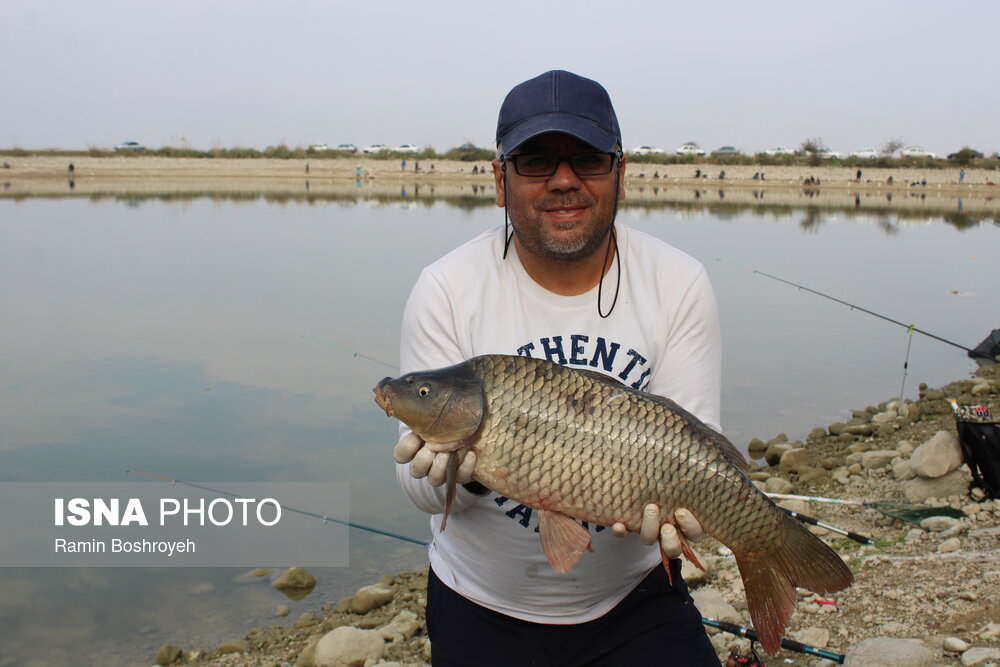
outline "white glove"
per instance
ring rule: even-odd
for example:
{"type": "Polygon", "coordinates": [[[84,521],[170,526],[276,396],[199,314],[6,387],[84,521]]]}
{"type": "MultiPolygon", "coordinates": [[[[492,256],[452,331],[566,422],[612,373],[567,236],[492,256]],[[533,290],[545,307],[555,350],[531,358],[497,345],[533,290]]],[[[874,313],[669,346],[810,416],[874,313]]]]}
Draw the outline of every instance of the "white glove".
{"type": "MultiPolygon", "coordinates": [[[[675,513],[672,522],[661,523],[659,506],[653,503],[645,505],[639,532],[640,538],[645,544],[652,545],[658,541],[663,552],[670,558],[678,558],[682,553],[682,545],[681,538],[688,542],[696,542],[704,538],[704,530],[699,521],[685,508],[679,508],[675,513]]],[[[620,538],[630,533],[623,523],[617,522],[612,527],[614,534],[620,538]]]]}
{"type": "Polygon", "coordinates": [[[430,484],[436,487],[445,483],[451,455],[462,457],[457,471],[456,481],[460,484],[467,484],[473,481],[472,474],[475,467],[476,459],[475,453],[470,450],[454,452],[435,452],[426,447],[424,441],[412,431],[399,439],[394,449],[394,460],[401,464],[409,462],[409,474],[416,479],[426,477],[430,484]]]}

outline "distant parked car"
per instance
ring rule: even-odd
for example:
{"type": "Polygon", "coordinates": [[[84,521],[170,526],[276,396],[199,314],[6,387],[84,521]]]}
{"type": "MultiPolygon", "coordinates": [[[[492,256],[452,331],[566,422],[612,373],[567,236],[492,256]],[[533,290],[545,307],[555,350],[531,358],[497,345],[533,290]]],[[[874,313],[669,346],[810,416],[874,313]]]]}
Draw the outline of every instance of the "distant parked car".
{"type": "Polygon", "coordinates": [[[900,156],[903,157],[926,158],[936,158],[936,154],[926,150],[920,146],[915,145],[906,148],[900,151],[900,156]]]}
{"type": "Polygon", "coordinates": [[[946,159],[953,160],[959,159],[964,151],[968,151],[968,157],[971,159],[977,159],[985,157],[982,152],[966,147],[959,151],[948,155],[946,159]]]}
{"type": "Polygon", "coordinates": [[[384,144],[373,144],[364,148],[363,151],[366,154],[370,154],[381,153],[390,149],[384,144]]]}
{"type": "Polygon", "coordinates": [[[879,157],[878,152],[873,148],[863,148],[850,154],[850,157],[862,159],[875,159],[879,157]]]}
{"type": "Polygon", "coordinates": [[[420,148],[412,144],[403,144],[393,149],[394,152],[401,153],[418,153],[422,150],[420,148]]]}
{"type": "Polygon", "coordinates": [[[790,155],[794,155],[795,153],[793,150],[783,146],[779,146],[769,149],[764,152],[766,155],[773,156],[790,155]]]}
{"type": "Polygon", "coordinates": [[[115,151],[124,152],[137,152],[145,150],[145,147],[137,142],[133,141],[127,141],[122,143],[115,146],[114,149],[115,151]]]}
{"type": "Polygon", "coordinates": [[[817,152],[817,155],[822,159],[842,159],[842,154],[836,151],[829,149],[824,149],[817,152]]]}
{"type": "Polygon", "coordinates": [[[694,144],[687,143],[676,149],[675,153],[678,155],[689,155],[704,156],[706,152],[694,144]]]}
{"type": "Polygon", "coordinates": [[[347,143],[343,143],[338,145],[332,150],[339,152],[356,153],[359,149],[353,144],[347,143]]]}
{"type": "Polygon", "coordinates": [[[309,146],[309,150],[317,152],[321,152],[333,150],[325,143],[321,143],[319,144],[314,144],[309,146]]]}
{"type": "Polygon", "coordinates": [[[740,151],[736,147],[727,145],[721,147],[715,151],[712,152],[712,155],[718,156],[735,155],[739,155],[740,151]]]}
{"type": "Polygon", "coordinates": [[[632,150],[632,153],[636,155],[665,154],[665,151],[650,145],[642,145],[632,150]]]}

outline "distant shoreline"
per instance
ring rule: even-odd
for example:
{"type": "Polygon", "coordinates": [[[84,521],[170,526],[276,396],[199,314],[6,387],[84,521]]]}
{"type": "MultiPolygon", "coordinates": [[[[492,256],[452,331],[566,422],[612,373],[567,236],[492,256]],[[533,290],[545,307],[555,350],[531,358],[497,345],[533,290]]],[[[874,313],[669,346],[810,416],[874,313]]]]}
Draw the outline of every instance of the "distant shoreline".
{"type": "MultiPolygon", "coordinates": [[[[459,180],[478,183],[492,183],[492,172],[488,161],[469,162],[452,160],[407,159],[403,166],[403,160],[375,159],[365,156],[309,159],[164,157],[151,155],[111,155],[106,157],[51,155],[30,155],[22,157],[0,155],[0,181],[51,179],[112,179],[117,180],[187,178],[326,179],[349,180],[380,179],[406,182],[434,178],[446,181],[459,180]]],[[[807,179],[818,179],[820,187],[873,188],[905,188],[917,184],[958,191],[993,190],[1000,184],[1000,173],[992,170],[968,168],[960,185],[960,168],[861,167],[861,181],[857,182],[858,167],[823,164],[815,167],[800,165],[723,165],[706,163],[674,164],[639,163],[628,164],[627,179],[631,182],[663,180],[688,183],[752,185],[758,187],[800,185],[807,179]],[[763,171],[764,181],[753,177],[763,171]]]]}

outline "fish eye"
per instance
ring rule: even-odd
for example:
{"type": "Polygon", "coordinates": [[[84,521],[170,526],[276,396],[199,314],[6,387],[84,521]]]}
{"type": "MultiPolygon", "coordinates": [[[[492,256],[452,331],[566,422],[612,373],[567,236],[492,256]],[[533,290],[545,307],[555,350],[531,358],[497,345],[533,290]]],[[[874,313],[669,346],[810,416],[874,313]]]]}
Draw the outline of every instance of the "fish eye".
{"type": "Polygon", "coordinates": [[[420,386],[418,389],[418,394],[421,396],[427,396],[430,392],[431,391],[430,386],[425,384],[425,385],[420,386]]]}

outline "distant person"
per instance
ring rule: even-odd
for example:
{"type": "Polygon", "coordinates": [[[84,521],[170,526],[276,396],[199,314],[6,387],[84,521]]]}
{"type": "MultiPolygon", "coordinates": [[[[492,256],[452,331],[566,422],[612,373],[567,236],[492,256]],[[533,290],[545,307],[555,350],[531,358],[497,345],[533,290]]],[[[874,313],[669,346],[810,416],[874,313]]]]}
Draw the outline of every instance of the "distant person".
{"type": "Polygon", "coordinates": [[[694,177],[697,178],[695,179],[701,178],[702,173],[700,168],[696,169],[694,177]]]}
{"type": "MultiPolygon", "coordinates": [[[[73,163],[69,163],[68,168],[68,173],[72,176],[75,170],[74,164],[73,163]]],[[[7,163],[5,161],[4,165],[6,169],[7,163]]]]}
{"type": "Polygon", "coordinates": [[[858,169],[856,173],[856,177],[855,181],[856,183],[860,183],[862,178],[862,170],[858,169]]]}
{"type": "Polygon", "coordinates": [[[406,167],[406,160],[404,159],[402,160],[401,161],[401,170],[404,171],[405,171],[406,167]]]}
{"type": "Polygon", "coordinates": [[[724,180],[726,175],[726,173],[724,169],[721,169],[718,178],[720,180],[724,180]]]}
{"type": "Polygon", "coordinates": [[[964,168],[960,170],[959,175],[959,184],[963,184],[966,174],[966,170],[965,172],[964,168]]]}
{"type": "Polygon", "coordinates": [[[891,186],[894,182],[894,179],[892,175],[890,175],[887,179],[887,184],[891,186]]]}

